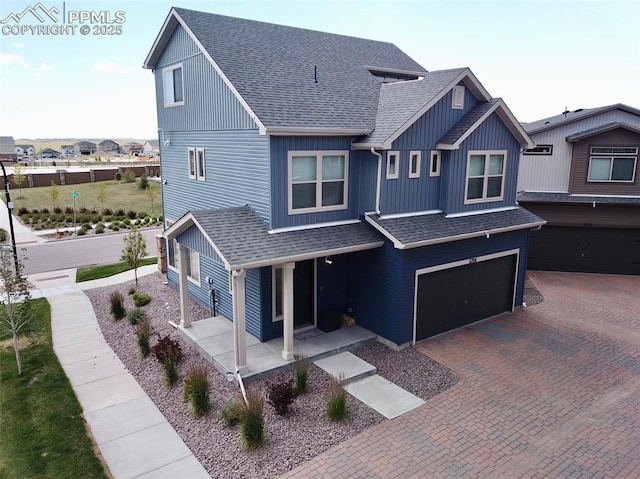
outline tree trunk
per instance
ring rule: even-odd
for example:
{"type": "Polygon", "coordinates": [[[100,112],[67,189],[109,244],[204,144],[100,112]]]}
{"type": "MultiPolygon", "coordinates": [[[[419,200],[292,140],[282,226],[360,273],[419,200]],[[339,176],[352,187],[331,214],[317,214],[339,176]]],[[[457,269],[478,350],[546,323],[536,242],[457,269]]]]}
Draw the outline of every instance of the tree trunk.
{"type": "Polygon", "coordinates": [[[22,374],[22,368],[21,359],[18,342],[17,333],[18,332],[14,332],[13,335],[13,341],[16,360],[18,372],[18,375],[21,376],[22,374]]]}
{"type": "Polygon", "coordinates": [[[135,282],[137,288],[138,286],[138,282],[137,267],[135,267],[134,270],[135,282]]]}

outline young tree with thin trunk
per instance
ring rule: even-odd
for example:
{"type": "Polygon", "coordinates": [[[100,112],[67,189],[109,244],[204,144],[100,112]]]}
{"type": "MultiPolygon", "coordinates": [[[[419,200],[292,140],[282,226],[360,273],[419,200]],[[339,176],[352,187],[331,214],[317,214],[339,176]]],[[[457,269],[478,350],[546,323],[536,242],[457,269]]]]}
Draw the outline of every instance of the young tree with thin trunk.
{"type": "Polygon", "coordinates": [[[149,184],[146,189],[147,196],[149,197],[151,206],[151,211],[153,214],[154,210],[154,205],[156,197],[156,192],[155,188],[152,188],[149,184]]]}
{"type": "Polygon", "coordinates": [[[132,229],[128,235],[124,239],[124,247],[122,251],[121,260],[125,262],[134,269],[135,282],[137,288],[138,284],[137,268],[141,265],[143,258],[147,255],[146,244],[146,240],[140,231],[133,226],[132,229]]]}
{"type": "Polygon", "coordinates": [[[107,195],[107,186],[105,183],[101,183],[98,187],[97,195],[97,199],[101,204],[101,210],[104,210],[104,203],[106,199],[107,195]]]}
{"type": "Polygon", "coordinates": [[[56,202],[59,198],[59,190],[57,184],[52,179],[50,189],[50,196],[52,200],[53,206],[54,211],[56,207],[56,202]]]}
{"type": "Polygon", "coordinates": [[[2,251],[0,258],[0,281],[2,285],[0,288],[0,294],[2,307],[0,309],[0,336],[10,333],[12,337],[16,360],[18,374],[22,376],[22,365],[18,337],[20,330],[28,323],[31,318],[30,303],[30,294],[26,278],[22,274],[22,265],[20,261],[14,262],[12,251],[2,251]],[[16,272],[16,265],[18,269],[16,272]]]}
{"type": "Polygon", "coordinates": [[[22,167],[21,167],[17,165],[14,168],[13,177],[13,181],[14,185],[18,187],[19,193],[18,198],[23,198],[23,196],[21,190],[21,186],[24,181],[25,177],[25,176],[22,171],[22,167]]]}

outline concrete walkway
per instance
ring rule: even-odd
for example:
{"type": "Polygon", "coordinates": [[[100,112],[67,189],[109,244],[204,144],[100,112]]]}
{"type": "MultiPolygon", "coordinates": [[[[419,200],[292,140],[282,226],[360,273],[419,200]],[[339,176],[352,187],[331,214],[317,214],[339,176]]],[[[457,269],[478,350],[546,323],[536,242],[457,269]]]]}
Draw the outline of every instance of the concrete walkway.
{"type": "MultiPolygon", "coordinates": [[[[181,477],[196,478],[210,478],[207,473],[179,436],[135,380],[103,338],[90,301],[83,290],[112,285],[134,279],[132,270],[108,278],[75,284],[75,269],[67,270],[29,275],[28,280],[36,287],[32,292],[33,297],[46,297],[51,306],[53,347],[83,409],[85,418],[100,450],[112,474],[115,479],[150,478],[156,479],[181,477]]],[[[138,275],[142,276],[158,270],[156,264],[139,268],[138,275]]]]}

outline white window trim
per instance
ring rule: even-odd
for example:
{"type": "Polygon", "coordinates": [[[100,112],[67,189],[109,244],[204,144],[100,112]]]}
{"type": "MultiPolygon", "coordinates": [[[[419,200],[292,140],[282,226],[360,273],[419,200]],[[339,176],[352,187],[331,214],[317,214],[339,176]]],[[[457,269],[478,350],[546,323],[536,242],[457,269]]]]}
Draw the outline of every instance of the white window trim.
{"type": "Polygon", "coordinates": [[[467,164],[464,197],[464,204],[471,204],[504,201],[504,191],[507,175],[506,177],[507,167],[507,150],[469,150],[467,157],[467,164]],[[469,184],[469,179],[470,157],[473,155],[485,155],[486,159],[485,164],[483,187],[483,198],[467,199],[469,184]],[[501,188],[500,196],[496,197],[486,197],[489,175],[488,176],[489,162],[488,160],[490,155],[503,155],[503,166],[501,188]]]}
{"type": "Polygon", "coordinates": [[[320,212],[343,210],[348,208],[348,189],[349,155],[349,151],[345,150],[333,150],[317,151],[289,151],[288,154],[288,214],[290,215],[320,212]],[[300,156],[316,156],[316,205],[321,205],[314,207],[293,209],[293,194],[292,167],[293,157],[300,156]],[[327,206],[322,206],[322,156],[344,156],[345,160],[343,204],[327,206]]]}
{"type": "Polygon", "coordinates": [[[400,163],[400,156],[398,151],[387,151],[386,174],[386,179],[398,179],[399,175],[400,163]],[[395,155],[395,173],[391,173],[390,169],[391,165],[390,158],[395,155]]]}
{"type": "MultiPolygon", "coordinates": [[[[198,251],[192,249],[187,247],[190,251],[190,260],[192,261],[193,254],[197,254],[198,280],[194,279],[192,276],[188,275],[187,280],[193,284],[199,287],[201,286],[201,266],[200,255],[198,251]]],[[[179,244],[175,238],[168,240],[173,242],[174,260],[176,260],[179,256],[178,246],[179,244]]],[[[173,271],[179,274],[179,269],[174,266],[170,264],[169,255],[169,251],[167,251],[167,267],[173,271]]],[[[168,244],[166,248],[171,248],[168,244]]]]}
{"type": "Polygon", "coordinates": [[[162,71],[162,83],[163,89],[162,91],[164,107],[169,107],[184,106],[184,71],[183,64],[179,63],[165,68],[162,71]],[[175,70],[180,68],[182,71],[182,96],[183,100],[178,102],[166,102],[166,96],[165,92],[166,88],[165,77],[166,72],[175,70]]]}
{"type": "Polygon", "coordinates": [[[456,85],[458,86],[454,86],[452,94],[452,109],[464,109],[465,92],[465,87],[460,85],[456,85]]]}
{"type": "Polygon", "coordinates": [[[417,150],[419,151],[410,151],[409,156],[409,178],[420,178],[421,172],[421,151],[417,150]],[[412,171],[412,165],[413,157],[415,156],[417,157],[416,164],[416,171],[414,174],[412,171]]]}
{"type": "Polygon", "coordinates": [[[621,154],[617,154],[612,156],[604,155],[600,155],[590,156],[589,161],[589,166],[587,176],[587,182],[592,183],[634,183],[636,175],[637,167],[637,157],[621,154]],[[632,177],[630,180],[615,180],[611,179],[613,170],[614,160],[615,158],[628,159],[633,159],[634,163],[632,177]],[[609,159],[611,160],[609,172],[609,179],[599,180],[595,179],[590,179],[591,174],[592,160],[594,159],[609,159]]]}
{"type": "Polygon", "coordinates": [[[189,179],[197,179],[197,171],[196,148],[192,147],[188,147],[188,175],[189,179]]]}
{"type": "Polygon", "coordinates": [[[196,179],[199,181],[206,181],[206,163],[205,148],[196,148],[196,179]],[[200,174],[201,167],[202,165],[202,174],[200,174]]]}
{"type": "Polygon", "coordinates": [[[283,270],[282,265],[277,266],[273,265],[272,268],[272,322],[278,322],[283,320],[283,315],[276,315],[276,270],[283,270]]]}
{"type": "Polygon", "coordinates": [[[430,153],[429,177],[435,177],[440,176],[441,164],[441,152],[438,150],[433,150],[430,153]],[[434,160],[436,168],[434,172],[434,160]]]}

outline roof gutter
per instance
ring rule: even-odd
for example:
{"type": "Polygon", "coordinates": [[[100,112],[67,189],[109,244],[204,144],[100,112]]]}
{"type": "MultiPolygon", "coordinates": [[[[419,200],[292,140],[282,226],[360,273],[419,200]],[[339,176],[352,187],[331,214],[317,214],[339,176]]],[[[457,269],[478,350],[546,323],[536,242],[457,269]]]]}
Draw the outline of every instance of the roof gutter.
{"type": "Polygon", "coordinates": [[[375,211],[377,215],[381,215],[380,207],[381,187],[381,182],[382,160],[382,154],[375,151],[375,147],[371,147],[370,152],[378,158],[377,169],[376,195],[375,206],[375,211]]]}

